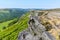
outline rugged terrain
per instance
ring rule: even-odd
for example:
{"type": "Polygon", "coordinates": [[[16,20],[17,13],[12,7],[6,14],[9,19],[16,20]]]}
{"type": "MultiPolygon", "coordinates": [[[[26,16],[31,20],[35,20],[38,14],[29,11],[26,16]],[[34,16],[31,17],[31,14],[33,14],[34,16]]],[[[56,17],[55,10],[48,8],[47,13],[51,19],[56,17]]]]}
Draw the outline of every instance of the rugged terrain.
{"type": "Polygon", "coordinates": [[[30,19],[28,23],[28,28],[22,32],[21,31],[18,37],[18,40],[60,40],[60,10],[58,9],[59,10],[53,9],[49,10],[36,10],[30,11],[30,19]]]}
{"type": "Polygon", "coordinates": [[[30,12],[28,12],[28,10],[25,10],[25,9],[0,9],[0,40],[60,40],[60,10],[59,9],[49,9],[49,10],[36,10],[34,9],[34,10],[30,10],[30,12]],[[11,15],[9,16],[9,15],[11,15]],[[27,13],[26,13],[27,12],[27,13]],[[26,13],[26,14],[25,14],[26,13]],[[22,15],[23,14],[23,15],[22,15]]]}

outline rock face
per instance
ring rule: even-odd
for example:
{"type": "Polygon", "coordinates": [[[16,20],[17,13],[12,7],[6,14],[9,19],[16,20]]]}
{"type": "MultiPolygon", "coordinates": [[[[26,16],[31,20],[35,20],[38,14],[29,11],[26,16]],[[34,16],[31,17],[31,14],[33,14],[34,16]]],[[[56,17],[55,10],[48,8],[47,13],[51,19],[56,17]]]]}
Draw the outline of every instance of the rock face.
{"type": "MultiPolygon", "coordinates": [[[[38,14],[39,12],[35,12],[36,13],[36,15],[32,15],[30,16],[30,19],[28,23],[28,28],[22,32],[21,33],[19,33],[19,35],[18,35],[18,40],[57,40],[49,31],[46,31],[46,27],[44,25],[41,24],[41,20],[38,20],[40,19],[38,15],[41,15],[41,14],[38,14]]],[[[50,28],[50,30],[53,28],[49,27],[50,28]]],[[[58,40],[60,40],[59,38],[58,40]]],[[[47,13],[47,12],[44,12],[47,13]]],[[[34,13],[34,12],[33,12],[34,13]]],[[[41,13],[41,12],[40,13],[41,13]]],[[[43,15],[44,15],[44,14],[43,15]]],[[[46,14],[47,15],[47,14],[46,14]]]]}
{"type": "Polygon", "coordinates": [[[37,36],[35,36],[27,32],[23,32],[21,33],[20,34],[20,38],[19,36],[18,40],[39,40],[39,36],[35,35],[37,36]]]}

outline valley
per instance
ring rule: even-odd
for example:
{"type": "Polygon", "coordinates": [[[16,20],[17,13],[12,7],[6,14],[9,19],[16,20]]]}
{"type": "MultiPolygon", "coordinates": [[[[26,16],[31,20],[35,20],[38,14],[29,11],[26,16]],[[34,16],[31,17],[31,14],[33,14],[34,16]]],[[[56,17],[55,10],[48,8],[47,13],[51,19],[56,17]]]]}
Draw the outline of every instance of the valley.
{"type": "Polygon", "coordinates": [[[27,23],[29,19],[28,15],[29,17],[29,13],[26,12],[28,11],[21,9],[0,9],[0,40],[17,40],[18,38],[18,36],[19,32],[20,32],[27,28],[28,27],[27,23]]]}

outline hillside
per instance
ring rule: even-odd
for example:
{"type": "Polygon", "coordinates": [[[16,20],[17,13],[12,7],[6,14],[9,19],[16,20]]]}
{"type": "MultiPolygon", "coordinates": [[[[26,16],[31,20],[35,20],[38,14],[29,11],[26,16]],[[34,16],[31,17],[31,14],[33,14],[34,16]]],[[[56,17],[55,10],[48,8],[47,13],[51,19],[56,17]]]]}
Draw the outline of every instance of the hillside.
{"type": "MultiPolygon", "coordinates": [[[[29,14],[26,14],[21,17],[20,18],[17,22],[12,25],[7,27],[7,28],[0,32],[0,40],[17,40],[18,36],[18,33],[27,28],[28,27],[27,23],[29,19],[28,15],[29,17],[29,14]]],[[[11,23],[13,23],[12,21],[11,23]]],[[[9,23],[9,22],[8,21],[8,23],[9,23]]],[[[4,25],[4,24],[3,23],[3,25],[4,25]]]]}
{"type": "MultiPolygon", "coordinates": [[[[22,9],[12,9],[12,10],[11,9],[10,10],[8,9],[11,13],[10,13],[11,14],[10,17],[11,19],[9,19],[8,20],[5,18],[7,20],[5,21],[2,19],[2,21],[0,22],[0,40],[60,40],[60,16],[59,15],[60,15],[60,11],[58,9],[50,9],[50,10],[38,10],[37,8],[36,10],[31,10],[30,12],[28,12],[24,10],[24,12],[22,12],[23,10],[22,9]],[[22,15],[20,16],[20,15],[22,15]],[[20,10],[20,11],[19,11],[20,10]],[[27,13],[26,12],[27,12],[27,13]],[[21,14],[20,13],[21,13],[21,14]],[[23,14],[22,13],[23,13],[23,14]],[[30,14],[29,14],[30,13],[30,14]],[[19,14],[20,14],[20,15],[19,14]]],[[[6,11],[7,9],[5,9],[5,11],[4,10],[3,11],[1,10],[1,12],[4,12],[0,14],[4,14],[4,15],[6,14],[9,15],[9,12],[8,11],[6,11]]],[[[8,15],[7,17],[9,17],[8,15]]],[[[2,16],[2,15],[1,15],[2,16]]],[[[4,16],[5,17],[5,16],[4,16]]]]}
{"type": "Polygon", "coordinates": [[[34,10],[30,11],[30,20],[29,21],[27,30],[22,31],[19,35],[18,40],[60,40],[60,10],[58,9],[52,9],[48,10],[34,10]]]}
{"type": "Polygon", "coordinates": [[[5,21],[12,20],[12,19],[21,17],[21,15],[25,14],[28,10],[17,8],[11,8],[9,9],[0,9],[0,23],[5,21]]]}
{"type": "Polygon", "coordinates": [[[12,23],[12,22],[17,20],[17,18],[15,18],[15,19],[4,22],[0,23],[0,31],[2,31],[3,30],[9,26],[11,25],[8,25],[12,23]]]}

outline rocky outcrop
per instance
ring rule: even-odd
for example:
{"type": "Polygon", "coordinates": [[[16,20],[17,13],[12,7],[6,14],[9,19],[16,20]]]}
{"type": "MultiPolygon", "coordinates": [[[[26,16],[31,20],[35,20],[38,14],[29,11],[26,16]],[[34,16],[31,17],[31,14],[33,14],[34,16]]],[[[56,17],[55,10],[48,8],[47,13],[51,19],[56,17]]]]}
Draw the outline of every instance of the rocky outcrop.
{"type": "Polygon", "coordinates": [[[57,39],[53,36],[52,35],[52,34],[45,30],[47,29],[44,27],[45,26],[41,24],[41,21],[39,21],[39,17],[38,17],[36,12],[36,15],[32,15],[31,14],[30,19],[28,23],[28,28],[22,32],[19,33],[18,40],[55,40],[57,39]]]}

